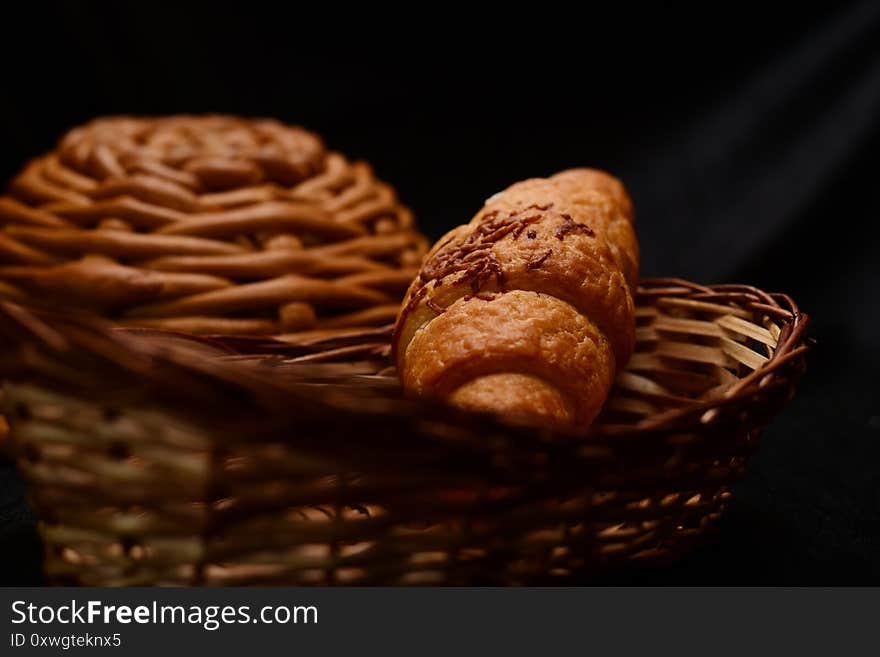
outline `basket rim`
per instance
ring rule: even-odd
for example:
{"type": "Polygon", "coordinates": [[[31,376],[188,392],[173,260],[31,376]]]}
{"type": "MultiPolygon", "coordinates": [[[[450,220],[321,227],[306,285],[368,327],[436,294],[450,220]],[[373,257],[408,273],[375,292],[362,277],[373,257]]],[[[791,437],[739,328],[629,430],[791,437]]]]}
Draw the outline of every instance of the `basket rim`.
{"type": "MultiPolygon", "coordinates": [[[[122,354],[131,359],[125,366],[133,374],[169,366],[215,383],[232,384],[254,392],[294,394],[289,387],[267,374],[270,370],[257,371],[250,367],[236,367],[236,354],[259,346],[266,353],[339,347],[340,338],[334,337],[330,344],[293,345],[266,338],[216,337],[195,336],[162,330],[121,328],[108,320],[93,315],[29,308],[7,301],[0,301],[0,335],[6,339],[8,352],[14,352],[0,363],[0,377],[8,379],[10,369],[19,373],[34,350],[48,352],[48,357],[63,362],[77,351],[106,360],[122,354]],[[194,358],[194,349],[213,349],[232,357],[224,359],[194,358]],[[158,335],[179,339],[179,344],[143,338],[158,335]]],[[[782,323],[777,345],[767,362],[735,383],[718,398],[702,400],[650,416],[629,425],[601,425],[569,434],[543,429],[538,430],[508,425],[489,415],[456,409],[435,401],[399,397],[412,413],[457,422],[479,423],[492,430],[521,435],[552,435],[564,441],[566,436],[598,443],[678,431],[682,429],[716,422],[725,409],[775,385],[786,384],[785,373],[792,369],[803,370],[803,361],[812,341],[804,336],[810,319],[788,294],[766,292],[754,286],[741,284],[703,285],[679,278],[655,277],[641,280],[635,297],[678,296],[701,302],[727,305],[770,316],[782,323]]],[[[341,343],[370,338],[368,353],[378,354],[377,346],[391,333],[391,325],[354,333],[341,343]]],[[[327,399],[313,398],[315,404],[329,403],[327,399]]]]}
{"type": "MultiPolygon", "coordinates": [[[[750,396],[760,389],[764,389],[771,385],[784,366],[798,359],[803,359],[810,348],[812,341],[805,338],[805,332],[809,323],[809,316],[802,312],[792,297],[785,293],[769,293],[749,284],[723,284],[703,285],[679,278],[669,277],[653,277],[641,280],[635,297],[669,295],[679,290],[687,293],[691,299],[711,303],[723,302],[727,305],[736,305],[753,312],[762,312],[781,320],[783,324],[778,337],[776,347],[766,363],[730,386],[719,399],[698,401],[694,405],[651,416],[633,426],[638,429],[650,430],[666,424],[665,428],[680,429],[679,421],[688,417],[701,416],[750,396]]],[[[600,433],[608,430],[600,429],[600,433]]]]}

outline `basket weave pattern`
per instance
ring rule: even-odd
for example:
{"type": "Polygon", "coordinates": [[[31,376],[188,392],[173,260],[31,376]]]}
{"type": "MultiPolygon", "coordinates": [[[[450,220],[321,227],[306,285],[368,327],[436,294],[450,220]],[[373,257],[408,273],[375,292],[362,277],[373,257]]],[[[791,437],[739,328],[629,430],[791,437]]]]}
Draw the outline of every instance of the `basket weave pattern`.
{"type": "Polygon", "coordinates": [[[387,328],[298,345],[267,341],[217,342],[113,330],[86,320],[32,314],[7,303],[0,313],[0,336],[14,347],[2,364],[12,441],[41,522],[50,580],[91,584],[535,584],[681,554],[717,519],[758,440],[759,432],[790,398],[804,367],[806,318],[789,298],[742,286],[706,287],[674,280],[646,281],[638,290],[638,348],[596,424],[584,435],[564,435],[505,426],[489,418],[402,396],[388,364],[387,328]]]}
{"type": "Polygon", "coordinates": [[[97,310],[125,324],[165,328],[200,334],[283,334],[316,331],[331,333],[356,326],[378,326],[393,320],[398,304],[426,249],[426,241],[415,230],[411,213],[397,202],[392,188],[376,180],[367,165],[328,151],[313,133],[269,120],[185,116],[153,119],[102,118],[67,133],[56,150],[31,162],[11,183],[9,194],[0,199],[0,298],[32,302],[39,299],[97,310]]]}

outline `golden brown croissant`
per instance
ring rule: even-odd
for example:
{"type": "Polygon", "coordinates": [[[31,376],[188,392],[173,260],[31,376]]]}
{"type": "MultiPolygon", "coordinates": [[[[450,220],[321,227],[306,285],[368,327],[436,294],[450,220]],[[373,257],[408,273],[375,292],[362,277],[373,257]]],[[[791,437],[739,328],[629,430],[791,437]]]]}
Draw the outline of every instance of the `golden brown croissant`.
{"type": "Polygon", "coordinates": [[[617,371],[628,361],[634,347],[634,311],[632,291],[638,279],[638,246],[634,232],[632,204],[622,184],[616,178],[594,169],[575,169],[548,178],[525,180],[490,198],[469,224],[456,227],[434,245],[409,289],[395,326],[394,347],[396,364],[404,387],[414,393],[445,399],[460,407],[496,412],[514,421],[562,426],[585,426],[592,422],[606,398],[617,371]]]}

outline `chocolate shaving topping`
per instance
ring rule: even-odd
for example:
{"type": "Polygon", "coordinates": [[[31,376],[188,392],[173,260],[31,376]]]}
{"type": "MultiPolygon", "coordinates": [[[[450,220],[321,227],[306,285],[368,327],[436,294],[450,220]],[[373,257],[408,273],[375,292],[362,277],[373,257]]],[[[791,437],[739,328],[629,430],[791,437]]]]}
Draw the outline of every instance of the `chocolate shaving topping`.
{"type": "Polygon", "coordinates": [[[476,268],[472,271],[471,286],[471,290],[476,295],[494,275],[499,285],[503,285],[504,281],[504,274],[499,261],[493,253],[488,253],[486,257],[478,262],[476,268]]]}
{"type": "Polygon", "coordinates": [[[555,234],[557,239],[562,240],[568,233],[575,232],[579,232],[593,238],[596,235],[590,227],[585,224],[575,222],[569,214],[562,214],[563,222],[558,228],[555,234]]]}
{"type": "Polygon", "coordinates": [[[413,310],[426,295],[428,291],[427,285],[424,285],[415,292],[407,303],[405,309],[407,311],[413,310]]]}
{"type": "Polygon", "coordinates": [[[464,237],[454,238],[439,247],[424,265],[420,274],[420,280],[425,283],[441,279],[458,272],[467,272],[468,277],[482,285],[493,275],[503,277],[500,264],[491,252],[495,243],[511,233],[515,238],[529,225],[541,219],[543,215],[529,210],[540,209],[536,206],[530,206],[527,212],[522,210],[503,215],[498,211],[494,210],[483,215],[472,231],[464,237]]]}
{"type": "Polygon", "coordinates": [[[430,309],[439,314],[445,313],[446,308],[439,305],[432,298],[428,298],[425,303],[430,309]]]}
{"type": "Polygon", "coordinates": [[[463,299],[464,301],[468,301],[472,299],[477,299],[482,300],[488,302],[495,300],[498,296],[498,294],[481,292],[482,293],[472,294],[466,295],[463,299]]]}
{"type": "MultiPolygon", "coordinates": [[[[436,287],[445,277],[461,272],[464,277],[458,281],[469,283],[472,294],[476,295],[494,278],[499,286],[503,286],[505,281],[503,268],[492,251],[495,243],[509,235],[515,240],[532,224],[543,219],[544,213],[552,207],[551,203],[543,205],[532,205],[506,213],[495,210],[490,211],[480,217],[467,235],[450,238],[440,245],[424,264],[419,276],[422,286],[407,305],[408,309],[415,307],[428,292],[428,285],[434,280],[436,287]]],[[[549,252],[541,258],[527,265],[531,269],[538,267],[550,256],[549,252]]],[[[537,234],[533,229],[527,232],[529,239],[534,239],[537,234]]],[[[436,304],[425,303],[437,312],[441,312],[436,304]]]]}
{"type": "Polygon", "coordinates": [[[544,254],[537,258],[530,261],[526,265],[526,270],[531,271],[536,269],[540,267],[552,254],[552,250],[547,250],[544,254]]]}

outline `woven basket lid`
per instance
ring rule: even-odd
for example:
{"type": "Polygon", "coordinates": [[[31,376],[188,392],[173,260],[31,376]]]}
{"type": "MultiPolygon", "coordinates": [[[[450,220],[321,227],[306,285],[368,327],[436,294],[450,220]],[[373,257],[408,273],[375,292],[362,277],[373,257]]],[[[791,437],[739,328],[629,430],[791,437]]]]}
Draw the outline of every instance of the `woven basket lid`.
{"type": "Polygon", "coordinates": [[[415,227],[410,211],[398,202],[391,187],[377,180],[367,165],[326,149],[319,137],[305,130],[270,120],[253,120],[223,116],[175,116],[162,118],[99,118],[66,134],[54,151],[32,161],[11,182],[7,195],[0,198],[0,297],[92,309],[125,324],[205,334],[268,335],[322,335],[393,322],[399,303],[428,245],[415,227]]]}

